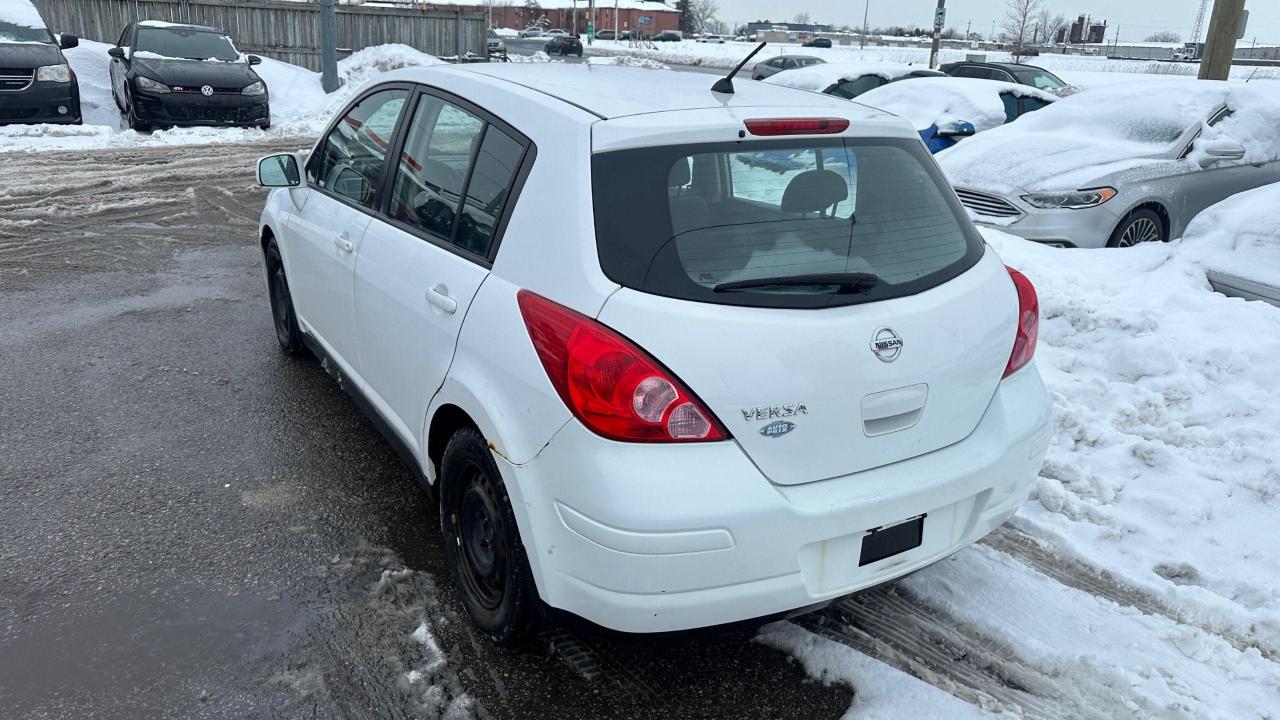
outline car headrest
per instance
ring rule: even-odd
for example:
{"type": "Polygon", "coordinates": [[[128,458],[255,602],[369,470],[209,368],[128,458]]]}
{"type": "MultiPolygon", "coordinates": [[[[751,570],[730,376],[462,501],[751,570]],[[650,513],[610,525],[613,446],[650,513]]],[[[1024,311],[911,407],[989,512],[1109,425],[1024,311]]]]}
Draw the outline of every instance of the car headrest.
{"type": "Polygon", "coordinates": [[[834,171],[816,169],[799,173],[789,183],[784,192],[781,204],[781,211],[791,213],[820,212],[848,198],[848,186],[844,178],[834,171]]]}
{"type": "Polygon", "coordinates": [[[669,173],[667,184],[668,188],[675,188],[682,187],[689,184],[691,180],[691,172],[689,160],[685,158],[680,158],[672,167],[669,173]]]}

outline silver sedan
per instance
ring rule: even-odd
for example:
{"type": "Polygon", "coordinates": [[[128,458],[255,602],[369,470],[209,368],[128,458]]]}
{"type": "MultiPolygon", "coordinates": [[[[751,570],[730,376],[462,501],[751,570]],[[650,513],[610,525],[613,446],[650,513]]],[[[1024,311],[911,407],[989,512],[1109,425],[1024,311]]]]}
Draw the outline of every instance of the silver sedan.
{"type": "Polygon", "coordinates": [[[1273,126],[1280,115],[1280,84],[1262,83],[1246,84],[1178,79],[1142,81],[1105,86],[1078,93],[1015,123],[982,133],[937,156],[974,220],[1037,242],[1068,247],[1122,247],[1179,237],[1197,212],[1240,192],[1280,180],[1280,135],[1273,126]]]}

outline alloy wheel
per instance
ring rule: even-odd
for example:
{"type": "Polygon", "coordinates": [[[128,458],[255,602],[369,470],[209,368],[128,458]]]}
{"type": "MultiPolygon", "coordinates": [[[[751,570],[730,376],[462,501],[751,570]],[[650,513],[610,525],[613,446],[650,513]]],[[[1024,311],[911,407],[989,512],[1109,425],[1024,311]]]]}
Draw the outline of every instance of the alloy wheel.
{"type": "Polygon", "coordinates": [[[1161,231],[1157,222],[1149,217],[1138,217],[1126,227],[1118,242],[1118,247],[1130,247],[1142,243],[1160,241],[1161,231]]]}

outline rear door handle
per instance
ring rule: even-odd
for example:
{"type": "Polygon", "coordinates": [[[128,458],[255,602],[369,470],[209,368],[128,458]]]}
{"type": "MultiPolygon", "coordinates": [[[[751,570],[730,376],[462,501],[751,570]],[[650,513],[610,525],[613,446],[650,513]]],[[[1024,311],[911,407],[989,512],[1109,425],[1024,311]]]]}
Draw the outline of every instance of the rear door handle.
{"type": "Polygon", "coordinates": [[[451,314],[455,313],[457,309],[457,302],[448,295],[447,288],[443,285],[437,285],[427,291],[426,298],[428,302],[446,313],[451,314]]]}
{"type": "Polygon", "coordinates": [[[347,233],[343,232],[334,239],[335,246],[340,252],[347,253],[351,253],[354,249],[354,245],[348,238],[347,233]]]}

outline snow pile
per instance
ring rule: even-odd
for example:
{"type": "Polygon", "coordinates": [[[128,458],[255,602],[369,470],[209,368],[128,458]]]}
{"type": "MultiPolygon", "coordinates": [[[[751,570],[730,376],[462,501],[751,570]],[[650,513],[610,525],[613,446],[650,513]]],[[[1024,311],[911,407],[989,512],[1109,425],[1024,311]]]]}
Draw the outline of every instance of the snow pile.
{"type": "Polygon", "coordinates": [[[1159,595],[1208,626],[1250,637],[1268,654],[1280,654],[1280,556],[1273,552],[1280,522],[1280,344],[1280,311],[1269,305],[1229,298],[1210,291],[1205,266],[1224,262],[1243,245],[1246,253],[1270,245],[1266,257],[1274,258],[1279,228],[1273,209],[1280,194],[1273,185],[1212,208],[1194,224],[1188,240],[1115,251],[1056,251],[992,231],[984,231],[1003,258],[1037,284],[1042,316],[1037,362],[1056,404],[1057,432],[1037,487],[1038,505],[1023,513],[1023,522],[1042,536],[1062,542],[1062,550],[1098,564],[1159,595]],[[1236,232],[1211,230],[1240,227],[1252,221],[1263,222],[1240,244],[1236,232]]]}
{"type": "Polygon", "coordinates": [[[821,92],[834,85],[869,75],[879,76],[888,82],[905,77],[918,70],[928,70],[927,65],[915,66],[908,64],[878,61],[844,61],[823,63],[777,73],[765,79],[764,82],[816,92],[821,92]]]}
{"type": "Polygon", "coordinates": [[[1280,214],[1276,210],[1280,205],[1280,182],[1239,194],[1202,212],[1192,221],[1185,234],[1183,251],[1197,256],[1209,270],[1221,275],[1242,279],[1280,289],[1280,214]]]}
{"type": "Polygon", "coordinates": [[[653,69],[665,70],[670,68],[662,63],[646,58],[639,58],[627,56],[613,56],[609,57],[588,57],[586,60],[589,65],[610,65],[615,66],[638,67],[653,69]]]}
{"type": "Polygon", "coordinates": [[[109,67],[108,44],[83,40],[79,47],[65,52],[79,82],[84,126],[20,125],[0,126],[0,151],[11,149],[76,149],[139,145],[162,145],[252,141],[272,137],[317,135],[333,115],[356,95],[363,86],[385,72],[395,69],[445,64],[438,59],[402,44],[375,46],[357,52],[338,62],[338,73],[342,88],[330,95],[323,92],[320,74],[286,63],[266,58],[255,70],[268,85],[273,127],[266,132],[254,129],[199,127],[164,130],[142,135],[125,127],[112,95],[109,67]]]}
{"type": "Polygon", "coordinates": [[[963,122],[970,122],[979,133],[1005,124],[1006,115],[1002,94],[1009,93],[1021,97],[1033,97],[1048,103],[1057,102],[1058,96],[1023,85],[978,79],[929,77],[904,80],[879,87],[857,97],[854,101],[904,117],[919,131],[934,125],[940,128],[963,122]]]}
{"type": "Polygon", "coordinates": [[[505,39],[511,39],[518,38],[520,31],[515,29],[507,28],[495,28],[494,33],[499,37],[505,39]]]}
{"type": "Polygon", "coordinates": [[[1280,85],[1269,83],[1246,84],[1204,81],[1152,81],[1124,83],[1092,88],[1058,101],[1050,112],[1035,112],[1020,120],[963,142],[938,156],[950,179],[958,185],[1005,193],[1021,190],[1057,190],[1084,187],[1098,176],[1129,168],[1168,163],[1162,158],[1188,129],[1208,120],[1214,110],[1225,103],[1235,113],[1205,133],[1205,138],[1230,137],[1247,146],[1247,162],[1262,162],[1280,158],[1280,133],[1275,132],[1275,118],[1280,117],[1280,85]]]}
{"type": "Polygon", "coordinates": [[[540,50],[530,55],[526,55],[508,54],[508,61],[516,63],[544,63],[552,61],[550,57],[546,52],[540,50]]]}

